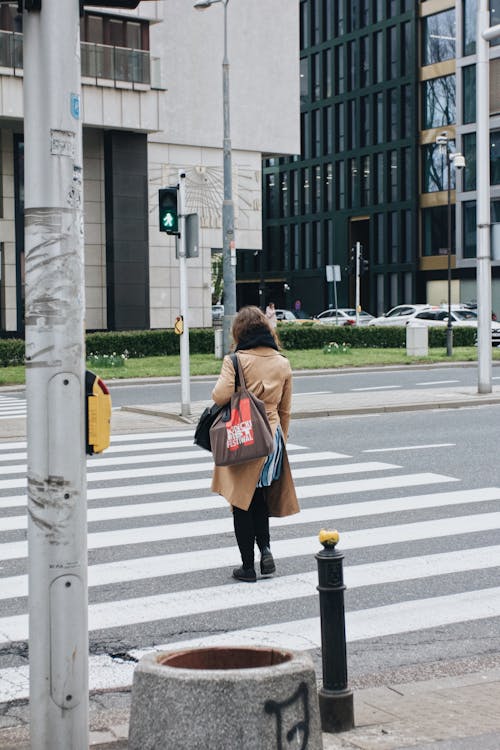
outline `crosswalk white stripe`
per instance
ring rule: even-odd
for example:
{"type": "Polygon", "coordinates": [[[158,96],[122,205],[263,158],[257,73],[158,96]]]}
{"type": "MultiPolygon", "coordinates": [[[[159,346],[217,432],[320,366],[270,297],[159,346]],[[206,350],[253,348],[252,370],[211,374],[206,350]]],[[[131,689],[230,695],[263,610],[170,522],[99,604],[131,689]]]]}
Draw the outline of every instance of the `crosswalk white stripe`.
{"type": "MultiPolygon", "coordinates": [[[[469,591],[462,593],[409,601],[346,613],[346,635],[349,642],[444,626],[465,621],[471,621],[500,616],[500,588],[488,588],[483,590],[469,591]]],[[[220,645],[258,645],[305,650],[320,647],[321,641],[319,618],[311,618],[222,633],[217,635],[174,642],[156,646],[154,650],[161,651],[220,645]]],[[[129,651],[136,659],[153,649],[129,651]]]]}
{"type": "MultiPolygon", "coordinates": [[[[343,504],[335,506],[337,519],[399,512],[418,509],[449,506],[466,503],[471,504],[500,500],[500,488],[481,488],[470,490],[459,490],[448,492],[427,494],[343,504]]],[[[224,498],[215,495],[206,497],[193,497],[180,500],[170,500],[130,505],[115,505],[89,509],[87,515],[88,522],[98,522],[146,517],[156,515],[165,515],[228,507],[224,498]]],[[[291,524],[312,522],[324,517],[325,508],[304,509],[297,515],[288,517],[287,521],[291,524]]],[[[24,514],[0,519],[0,532],[27,528],[27,518],[24,514]]],[[[301,486],[298,494],[301,499],[308,499],[307,486],[301,486]]]]}
{"type": "MultiPolygon", "coordinates": [[[[232,518],[227,518],[199,522],[183,523],[149,527],[140,527],[93,533],[88,535],[88,550],[119,546],[125,546],[166,541],[179,538],[183,539],[199,537],[215,534],[231,533],[232,529],[232,518]]],[[[412,524],[390,526],[392,543],[398,541],[397,537],[403,528],[403,537],[400,541],[407,541],[420,538],[419,534],[432,537],[447,536],[451,535],[450,529],[457,529],[454,533],[465,533],[463,526],[463,516],[456,519],[447,519],[447,525],[443,533],[441,522],[437,520],[412,524]],[[407,537],[409,527],[417,536],[407,537]],[[432,533],[435,527],[436,532],[432,533]]],[[[497,529],[500,525],[500,512],[480,514],[464,517],[470,522],[470,532],[497,529]]],[[[0,561],[25,558],[27,554],[27,541],[0,544],[0,561]]],[[[374,545],[381,529],[376,527],[372,529],[368,529],[363,532],[366,544],[374,545]]],[[[327,507],[321,521],[336,523],[336,508],[327,507]]],[[[274,527],[291,524],[287,518],[271,519],[271,526],[274,527]]],[[[348,532],[347,541],[357,532],[348,532]]],[[[343,546],[346,546],[345,534],[343,536],[343,546]]],[[[301,524],[296,515],[296,523],[301,524]]],[[[291,541],[296,545],[296,540],[291,541]]]]}
{"type": "MultiPolygon", "coordinates": [[[[191,442],[185,444],[191,446],[194,433],[194,427],[177,430],[167,430],[156,432],[146,433],[140,432],[136,433],[116,434],[112,434],[111,439],[113,444],[122,443],[130,443],[140,445],[146,441],[163,440],[177,438],[186,438],[191,437],[191,442]]],[[[0,448],[5,449],[18,449],[27,447],[27,440],[0,442],[0,448]]]]}
{"type": "MultiPolygon", "coordinates": [[[[139,457],[135,458],[135,454],[145,452],[149,453],[164,450],[170,451],[174,447],[192,448],[187,450],[166,454],[165,458],[172,460],[179,457],[200,458],[201,453],[198,447],[193,447],[192,441],[175,442],[171,441],[165,442],[138,444],[134,447],[125,445],[110,446],[103,455],[107,457],[111,454],[124,453],[130,454],[129,457],[131,461],[141,462],[145,460],[139,457]]],[[[26,461],[27,457],[27,452],[23,451],[16,453],[6,453],[0,454],[0,463],[5,463],[15,461],[26,461]]],[[[287,453],[302,450],[308,450],[305,447],[294,444],[293,445],[287,444],[287,453]]],[[[93,462],[97,465],[104,460],[101,456],[87,459],[87,467],[93,462]]],[[[164,457],[163,456],[153,453],[158,461],[164,457]]],[[[338,454],[339,457],[351,457],[345,454],[338,454]]],[[[3,444],[0,441],[0,450],[3,444]]]]}
{"type": "MultiPolygon", "coordinates": [[[[156,595],[103,602],[89,605],[89,630],[93,631],[115,627],[125,627],[157,620],[167,621],[171,619],[269,603],[317,596],[316,588],[318,577],[316,570],[272,579],[257,587],[244,587],[228,584],[156,595]]],[[[469,549],[465,555],[463,550],[451,553],[372,563],[345,568],[345,583],[351,589],[365,586],[387,584],[405,580],[438,576],[486,567],[500,567],[500,547],[490,548],[481,556],[469,549]]],[[[24,614],[0,618],[0,636],[5,642],[28,639],[28,616],[24,614]]]]}
{"type": "MultiPolygon", "coordinates": [[[[127,456],[118,458],[96,458],[87,460],[87,466],[93,469],[108,466],[114,466],[138,464],[157,464],[156,470],[148,469],[136,469],[132,470],[137,477],[140,471],[147,472],[147,475],[162,475],[166,473],[185,473],[189,471],[201,471],[213,467],[213,460],[209,463],[193,464],[193,459],[200,458],[199,450],[195,451],[182,451],[170,452],[160,455],[127,456]],[[187,460],[191,461],[190,467],[164,467],[163,464],[168,464],[181,460],[187,460]]],[[[348,455],[329,451],[314,453],[294,453],[288,457],[291,464],[327,461],[352,458],[348,455]]],[[[2,468],[3,476],[25,473],[27,469],[26,464],[16,464],[2,468]]],[[[86,477],[93,475],[98,476],[96,472],[89,472],[86,477]]],[[[103,474],[109,474],[109,472],[99,472],[99,477],[103,474]]],[[[383,468],[391,466],[387,463],[383,468]]]]}
{"type": "MultiPolygon", "coordinates": [[[[128,470],[107,471],[91,472],[87,473],[87,483],[133,479],[140,477],[165,476],[208,472],[213,469],[213,461],[205,463],[197,463],[186,466],[156,466],[154,470],[150,467],[140,468],[135,468],[128,470]]],[[[398,465],[379,462],[362,462],[358,463],[322,466],[300,469],[294,469],[293,474],[294,478],[304,478],[308,477],[336,475],[347,473],[360,473],[402,468],[398,465]]],[[[26,486],[26,477],[15,479],[0,480],[0,490],[4,489],[8,490],[26,486]]],[[[299,462],[298,456],[293,456],[293,462],[299,462]]],[[[292,464],[292,456],[289,460],[292,464]]]]}
{"type": "MultiPolygon", "coordinates": [[[[412,487],[430,484],[455,482],[460,480],[442,475],[430,473],[419,473],[421,474],[399,475],[381,478],[359,479],[311,485],[297,487],[297,493],[299,497],[318,497],[330,495],[350,494],[381,489],[386,490],[402,487],[412,487]]],[[[210,490],[210,480],[206,479],[196,480],[161,482],[148,484],[92,489],[87,489],[87,501],[106,499],[133,497],[140,497],[203,489],[210,490]]],[[[6,500],[4,507],[25,504],[25,494],[20,494],[16,496],[9,496],[6,500]],[[19,502],[14,501],[19,496],[19,502]]],[[[3,500],[0,496],[0,508],[3,500]]]]}
{"type": "MultiPolygon", "coordinates": [[[[496,588],[394,604],[378,608],[361,610],[346,613],[346,634],[348,643],[370,638],[437,627],[465,621],[484,619],[500,615],[500,589],[496,588]]],[[[154,650],[159,652],[214,645],[256,645],[299,650],[307,650],[320,647],[320,628],[319,617],[288,622],[283,622],[201,638],[190,639],[157,645],[154,650]]],[[[126,688],[131,685],[135,664],[105,655],[89,657],[89,690],[126,688]]],[[[29,696],[29,670],[27,666],[0,670],[0,702],[25,699],[29,696]]],[[[130,655],[138,659],[154,649],[128,651],[130,655]]]]}
{"type": "MultiPolygon", "coordinates": [[[[220,568],[231,565],[239,557],[236,549],[233,545],[209,550],[198,550],[194,556],[191,552],[128,559],[92,565],[88,567],[88,579],[89,587],[129,582],[220,568]]],[[[463,570],[500,566],[500,545],[429,555],[408,560],[419,560],[420,568],[416,577],[437,574],[437,568],[431,566],[433,562],[439,563],[441,572],[451,572],[451,567],[445,571],[445,565],[455,563],[463,566],[463,570]]],[[[278,541],[273,544],[275,559],[311,555],[318,549],[317,536],[278,541]]],[[[0,600],[28,596],[28,580],[26,575],[0,578],[0,600]]],[[[467,533],[469,517],[465,517],[450,527],[448,519],[442,519],[436,526],[436,534],[441,537],[447,528],[450,535],[467,533]]],[[[343,550],[366,546],[362,530],[343,533],[341,542],[343,550]]],[[[397,527],[399,536],[395,541],[411,541],[422,538],[422,527],[414,528],[414,523],[397,527]]],[[[383,527],[378,529],[377,546],[395,542],[393,527],[383,527]]],[[[349,568],[352,576],[364,569],[366,576],[375,575],[381,563],[370,563],[365,566],[356,566],[349,568]]],[[[394,574],[404,577],[401,571],[404,561],[395,559],[387,562],[394,574]]],[[[371,577],[369,584],[375,584],[375,580],[371,577]]],[[[430,523],[426,528],[428,533],[430,529],[430,523]]]]}

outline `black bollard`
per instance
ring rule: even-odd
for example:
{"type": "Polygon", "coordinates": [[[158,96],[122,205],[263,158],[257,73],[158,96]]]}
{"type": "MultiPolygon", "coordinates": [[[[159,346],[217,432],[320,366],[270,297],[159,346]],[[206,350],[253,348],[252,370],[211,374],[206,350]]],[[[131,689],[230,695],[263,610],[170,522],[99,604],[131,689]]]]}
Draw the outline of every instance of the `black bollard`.
{"type": "Polygon", "coordinates": [[[344,605],[343,554],[335,549],[339,536],[336,531],[328,532],[322,531],[318,537],[324,548],[316,554],[318,569],[321,627],[321,638],[323,677],[323,686],[318,693],[322,728],[326,732],[341,732],[354,728],[353,694],[348,686],[344,605]]]}

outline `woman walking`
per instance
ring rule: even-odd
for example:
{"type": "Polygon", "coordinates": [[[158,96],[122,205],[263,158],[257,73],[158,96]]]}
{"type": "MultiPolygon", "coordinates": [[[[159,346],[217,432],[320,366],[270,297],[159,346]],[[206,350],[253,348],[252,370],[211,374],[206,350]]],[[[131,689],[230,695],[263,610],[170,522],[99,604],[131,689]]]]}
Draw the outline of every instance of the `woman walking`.
{"type": "MultiPolygon", "coordinates": [[[[279,351],[278,339],[265,315],[258,307],[249,306],[241,309],[234,319],[232,330],[236,353],[240,362],[247,388],[264,402],[274,438],[274,448],[270,456],[233,466],[215,467],[212,480],[212,491],[224,496],[232,507],[235,534],[243,565],[233,570],[233,577],[240,581],[255,582],[256,578],[254,558],[256,542],[260,552],[260,573],[265,576],[273,574],[276,568],[270,547],[269,516],[283,517],[300,511],[289,465],[285,444],[287,439],[291,411],[292,379],[290,363],[279,351]]],[[[235,370],[230,357],[226,356],[223,361],[220,375],[212,393],[213,401],[221,406],[227,404],[235,388],[235,370]]]]}

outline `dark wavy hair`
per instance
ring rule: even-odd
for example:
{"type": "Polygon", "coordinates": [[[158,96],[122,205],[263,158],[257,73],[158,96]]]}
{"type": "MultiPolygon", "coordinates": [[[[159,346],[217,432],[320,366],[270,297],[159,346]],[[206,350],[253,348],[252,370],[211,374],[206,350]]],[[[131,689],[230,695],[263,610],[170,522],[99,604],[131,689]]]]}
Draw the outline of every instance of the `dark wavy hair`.
{"type": "Polygon", "coordinates": [[[233,320],[232,329],[232,335],[236,346],[243,340],[254,334],[261,332],[270,333],[274,340],[277,346],[281,348],[281,344],[278,336],[275,330],[270,326],[268,318],[265,315],[257,306],[249,305],[240,309],[233,320]]]}

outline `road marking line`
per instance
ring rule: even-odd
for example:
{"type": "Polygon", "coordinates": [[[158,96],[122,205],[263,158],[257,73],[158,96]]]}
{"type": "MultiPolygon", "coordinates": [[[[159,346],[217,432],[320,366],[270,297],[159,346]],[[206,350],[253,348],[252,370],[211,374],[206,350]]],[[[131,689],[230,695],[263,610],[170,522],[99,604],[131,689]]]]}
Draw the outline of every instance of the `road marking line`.
{"type": "Polygon", "coordinates": [[[416,385],[424,385],[422,386],[430,385],[447,384],[458,383],[461,381],[457,380],[442,380],[440,381],[433,381],[417,382],[416,385]]]}
{"type": "Polygon", "coordinates": [[[386,385],[388,386],[369,387],[351,388],[350,391],[371,391],[380,390],[399,389],[403,386],[399,385],[386,385]]]}
{"type": "Polygon", "coordinates": [[[457,445],[454,443],[444,443],[440,444],[427,444],[412,446],[388,447],[384,448],[370,449],[366,449],[361,452],[365,453],[369,453],[388,452],[410,450],[416,450],[432,448],[447,447],[451,447],[457,445]]]}

